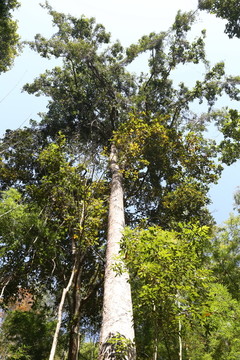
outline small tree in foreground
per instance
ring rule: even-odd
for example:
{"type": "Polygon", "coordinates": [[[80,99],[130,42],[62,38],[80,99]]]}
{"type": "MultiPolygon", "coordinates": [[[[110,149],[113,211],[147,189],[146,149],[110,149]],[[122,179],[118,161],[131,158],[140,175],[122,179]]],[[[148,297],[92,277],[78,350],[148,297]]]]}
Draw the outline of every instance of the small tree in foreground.
{"type": "Polygon", "coordinates": [[[186,333],[186,325],[199,316],[199,308],[206,300],[211,274],[204,266],[204,252],[209,244],[210,233],[208,228],[194,225],[183,226],[179,224],[179,231],[167,231],[157,227],[151,227],[146,230],[138,229],[134,230],[126,229],[122,246],[122,255],[131,275],[131,283],[133,290],[134,309],[139,359],[144,359],[147,355],[156,359],[161,355],[167,358],[178,358],[178,354],[186,353],[185,340],[189,337],[186,333]]]}

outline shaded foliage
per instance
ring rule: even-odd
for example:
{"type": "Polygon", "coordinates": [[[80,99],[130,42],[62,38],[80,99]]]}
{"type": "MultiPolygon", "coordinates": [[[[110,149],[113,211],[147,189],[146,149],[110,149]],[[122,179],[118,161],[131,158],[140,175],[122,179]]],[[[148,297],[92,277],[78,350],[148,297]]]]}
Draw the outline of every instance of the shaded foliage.
{"type": "Polygon", "coordinates": [[[5,346],[5,357],[2,350],[1,354],[1,358],[3,355],[3,359],[12,359],[25,360],[29,359],[34,360],[40,360],[48,358],[51,346],[51,338],[54,327],[54,322],[47,319],[45,314],[37,312],[16,310],[8,313],[2,326],[1,332],[4,337],[2,346],[5,346]]]}

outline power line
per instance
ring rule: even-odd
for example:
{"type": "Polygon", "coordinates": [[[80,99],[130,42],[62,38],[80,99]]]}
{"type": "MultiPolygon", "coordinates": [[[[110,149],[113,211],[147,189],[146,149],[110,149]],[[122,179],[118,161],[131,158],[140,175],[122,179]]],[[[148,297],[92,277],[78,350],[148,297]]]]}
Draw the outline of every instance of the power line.
{"type": "Polygon", "coordinates": [[[21,76],[21,77],[9,92],[1,99],[0,98],[0,103],[1,103],[13,92],[23,79],[28,71],[29,70],[25,70],[24,74],[21,76]]]}

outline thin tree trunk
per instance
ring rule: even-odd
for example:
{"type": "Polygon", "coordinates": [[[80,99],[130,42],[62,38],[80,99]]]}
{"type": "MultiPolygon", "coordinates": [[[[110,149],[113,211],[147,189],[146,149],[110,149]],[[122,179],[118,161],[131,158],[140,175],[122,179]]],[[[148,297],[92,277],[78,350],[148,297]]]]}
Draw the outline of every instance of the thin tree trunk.
{"type": "MultiPolygon", "coordinates": [[[[178,322],[178,332],[179,348],[179,360],[182,360],[183,351],[182,336],[182,325],[180,317],[179,316],[178,322]]],[[[177,294],[177,305],[179,309],[179,314],[180,316],[180,295],[178,291],[177,294]]]]}
{"type": "Polygon", "coordinates": [[[56,350],[58,339],[60,329],[62,320],[62,316],[63,308],[66,296],[72,284],[75,272],[75,266],[72,270],[72,272],[68,283],[66,288],[63,289],[61,300],[59,305],[58,312],[57,323],[53,340],[52,345],[51,351],[50,353],[49,360],[54,360],[56,350]]]}
{"type": "Polygon", "coordinates": [[[183,347],[182,342],[182,326],[180,318],[178,321],[179,330],[178,328],[179,332],[179,360],[182,360],[183,347]]]}
{"type": "MultiPolygon", "coordinates": [[[[72,252],[74,263],[67,287],[63,289],[61,300],[59,306],[57,323],[54,336],[50,355],[49,360],[54,360],[57,344],[60,329],[62,320],[62,314],[66,296],[69,292],[69,291],[72,286],[74,282],[75,285],[73,289],[77,291],[72,294],[77,297],[72,299],[75,306],[73,314],[74,314],[72,321],[74,322],[74,317],[78,312],[78,316],[80,316],[80,305],[79,301],[80,294],[79,294],[81,274],[80,266],[81,264],[81,258],[75,242],[74,238],[72,238],[72,252]]],[[[72,359],[77,360],[78,358],[79,337],[73,341],[71,340],[71,335],[73,335],[73,332],[78,334],[79,327],[75,326],[73,331],[71,327],[72,334],[70,331],[70,341],[72,341],[69,347],[68,358],[68,359],[72,359]],[[74,351],[75,358],[70,355],[72,353],[71,346],[73,346],[76,351],[74,351]]],[[[82,226],[84,219],[85,208],[83,202],[82,207],[82,212],[80,222],[80,226],[82,226]]],[[[77,324],[80,322],[78,320],[77,324]]]]}
{"type": "Polygon", "coordinates": [[[119,168],[117,158],[117,151],[114,145],[111,145],[110,168],[112,175],[111,193],[109,207],[108,231],[104,288],[103,316],[100,337],[100,351],[99,360],[105,360],[124,359],[129,360],[135,359],[134,333],[133,322],[133,317],[131,291],[129,281],[129,277],[127,271],[120,275],[117,275],[113,268],[120,253],[120,242],[125,224],[124,214],[123,195],[122,175],[119,168]]]}
{"type": "Polygon", "coordinates": [[[158,335],[157,318],[156,310],[156,306],[154,303],[153,308],[153,312],[155,313],[154,328],[154,347],[153,360],[157,360],[158,354],[158,335]]]}

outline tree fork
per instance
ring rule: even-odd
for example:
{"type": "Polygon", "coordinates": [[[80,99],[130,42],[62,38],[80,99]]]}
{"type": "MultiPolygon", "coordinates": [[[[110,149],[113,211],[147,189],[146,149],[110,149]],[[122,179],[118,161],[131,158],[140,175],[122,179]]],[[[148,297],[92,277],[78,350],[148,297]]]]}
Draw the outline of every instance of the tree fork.
{"type": "Polygon", "coordinates": [[[108,228],[105,275],[104,288],[103,315],[100,337],[100,349],[99,360],[109,360],[118,359],[135,360],[135,353],[133,319],[131,292],[128,273],[125,271],[121,274],[116,274],[113,267],[117,260],[116,260],[120,253],[120,243],[125,224],[123,198],[122,174],[119,167],[117,156],[117,149],[112,143],[110,155],[110,168],[112,175],[112,181],[109,207],[108,228]]]}

